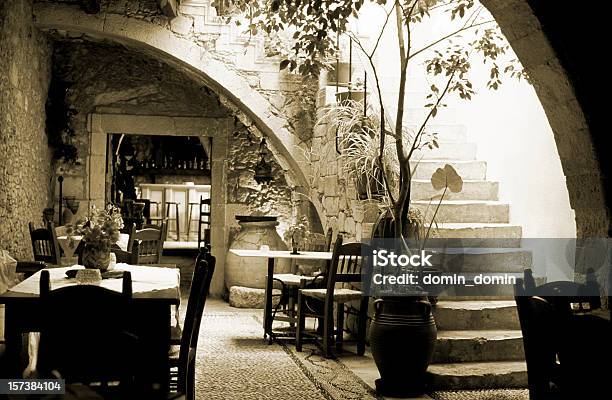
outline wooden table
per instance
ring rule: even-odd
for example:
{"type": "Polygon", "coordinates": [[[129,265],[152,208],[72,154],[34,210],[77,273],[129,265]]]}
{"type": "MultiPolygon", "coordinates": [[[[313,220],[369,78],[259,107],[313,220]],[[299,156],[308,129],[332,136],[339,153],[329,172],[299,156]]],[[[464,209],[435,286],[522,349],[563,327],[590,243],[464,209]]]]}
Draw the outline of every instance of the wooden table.
{"type": "Polygon", "coordinates": [[[277,259],[314,260],[321,260],[326,261],[332,259],[332,252],[300,251],[299,254],[293,254],[289,251],[267,250],[269,251],[259,250],[235,249],[229,249],[232,253],[242,257],[263,257],[268,259],[268,267],[266,279],[265,296],[264,321],[263,320],[264,337],[269,336],[271,340],[274,336],[272,329],[272,298],[273,280],[275,261],[277,259]]]}
{"type": "MultiPolygon", "coordinates": [[[[116,270],[127,270],[131,272],[133,284],[134,326],[137,330],[136,334],[148,350],[148,369],[142,374],[153,383],[166,387],[168,380],[168,353],[170,345],[171,306],[180,304],[180,275],[177,269],[160,268],[144,266],[132,266],[125,264],[117,264],[116,270]]],[[[20,378],[25,365],[20,365],[20,355],[22,348],[22,333],[38,332],[41,324],[41,306],[38,292],[40,277],[40,271],[30,277],[0,296],[0,304],[5,304],[5,328],[6,358],[11,378],[20,378]]],[[[51,289],[76,283],[74,279],[61,282],[61,276],[68,268],[51,268],[51,289]]],[[[121,279],[104,279],[100,285],[121,292],[121,279]]]]}

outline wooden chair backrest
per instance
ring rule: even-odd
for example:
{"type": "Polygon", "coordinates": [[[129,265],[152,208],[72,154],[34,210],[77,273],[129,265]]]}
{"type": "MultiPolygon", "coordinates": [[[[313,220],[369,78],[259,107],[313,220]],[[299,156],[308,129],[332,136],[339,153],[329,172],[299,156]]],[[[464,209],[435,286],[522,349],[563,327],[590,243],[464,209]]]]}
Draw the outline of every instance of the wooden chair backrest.
{"type": "Polygon", "coordinates": [[[596,310],[601,308],[601,299],[599,295],[599,288],[593,269],[587,269],[586,284],[568,281],[556,281],[537,286],[531,269],[524,269],[524,285],[525,295],[539,296],[545,299],[554,306],[557,311],[569,314],[576,311],[580,312],[596,310]]]}
{"type": "Polygon", "coordinates": [[[531,269],[525,269],[523,279],[518,279],[515,285],[515,298],[523,339],[530,394],[530,398],[535,400],[552,398],[551,383],[559,384],[559,372],[560,368],[557,364],[557,360],[562,358],[560,354],[569,342],[576,339],[568,336],[569,322],[575,312],[591,311],[601,307],[600,297],[596,295],[599,291],[592,269],[587,272],[587,283],[583,284],[567,281],[552,282],[537,286],[531,269]]]}
{"type": "Polygon", "coordinates": [[[48,222],[46,227],[42,228],[35,228],[33,224],[30,221],[29,226],[30,235],[34,257],[34,260],[56,265],[60,265],[60,249],[55,230],[55,228],[52,222],[48,222]]]}
{"type": "Polygon", "coordinates": [[[211,199],[200,196],[199,214],[198,229],[198,249],[204,244],[209,244],[212,226],[211,211],[211,199]]]}
{"type": "Polygon", "coordinates": [[[166,233],[167,225],[162,223],[159,227],[155,226],[150,226],[140,230],[136,230],[130,237],[128,248],[135,258],[134,262],[137,264],[160,264],[163,251],[164,238],[166,233]]]}
{"type": "Polygon", "coordinates": [[[362,267],[368,262],[368,257],[363,257],[362,254],[372,254],[371,246],[365,243],[356,242],[343,244],[343,236],[339,234],[334,245],[332,258],[327,273],[326,287],[327,291],[326,296],[326,307],[329,306],[333,307],[333,299],[334,291],[338,283],[343,283],[361,282],[362,276],[362,267]]]}
{"type": "MultiPolygon", "coordinates": [[[[551,398],[551,385],[557,374],[556,358],[557,354],[557,347],[554,341],[556,329],[553,306],[545,299],[537,296],[523,296],[515,286],[517,310],[522,333],[528,378],[528,383],[531,399],[540,399],[551,398]]],[[[517,285],[522,285],[522,280],[518,280],[517,285]]]]}
{"type": "Polygon", "coordinates": [[[51,290],[49,270],[42,270],[40,281],[40,298],[42,310],[42,320],[39,356],[39,369],[44,372],[57,371],[69,382],[105,382],[126,379],[136,372],[130,361],[138,361],[129,357],[137,347],[137,341],[134,335],[130,333],[132,286],[131,274],[126,271],[123,275],[123,287],[121,293],[95,285],[77,285],[51,290]]]}
{"type": "Polygon", "coordinates": [[[191,379],[189,375],[195,361],[193,360],[197,346],[202,317],[212,278],[215,268],[216,260],[206,248],[202,248],[198,255],[193,275],[182,334],[179,355],[179,391],[186,392],[190,390],[186,383],[191,379]]]}

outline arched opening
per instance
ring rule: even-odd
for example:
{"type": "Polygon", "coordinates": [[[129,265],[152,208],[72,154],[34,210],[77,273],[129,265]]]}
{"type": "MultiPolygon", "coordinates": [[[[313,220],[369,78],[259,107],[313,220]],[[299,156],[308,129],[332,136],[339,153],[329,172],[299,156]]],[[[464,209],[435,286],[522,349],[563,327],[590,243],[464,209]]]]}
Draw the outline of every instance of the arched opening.
{"type": "MultiPolygon", "coordinates": [[[[571,205],[576,215],[576,228],[578,237],[607,237],[610,220],[605,196],[606,190],[604,185],[601,164],[595,144],[592,130],[586,120],[582,102],[576,96],[574,81],[570,78],[557,53],[548,39],[548,35],[543,29],[538,16],[529,4],[535,3],[524,0],[510,2],[494,0],[482,0],[482,3],[494,17],[521,62],[528,71],[534,82],[534,86],[553,131],[566,180],[571,205]]],[[[545,16],[554,14],[553,6],[543,5],[535,9],[545,16]]],[[[599,25],[590,18],[584,22],[588,32],[599,25]]],[[[572,61],[581,66],[588,62],[574,57],[572,61]]],[[[578,21],[582,20],[571,11],[572,19],[578,21]]],[[[571,51],[564,56],[573,57],[571,51]]],[[[560,17],[558,22],[563,21],[560,17]]]]}

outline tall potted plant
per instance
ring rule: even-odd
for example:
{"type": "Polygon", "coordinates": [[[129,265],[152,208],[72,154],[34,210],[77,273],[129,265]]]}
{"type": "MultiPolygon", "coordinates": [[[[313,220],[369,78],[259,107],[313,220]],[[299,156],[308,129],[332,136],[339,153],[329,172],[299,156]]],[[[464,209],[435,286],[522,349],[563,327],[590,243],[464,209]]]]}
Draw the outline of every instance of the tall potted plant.
{"type": "MultiPolygon", "coordinates": [[[[345,151],[352,152],[353,171],[358,171],[358,179],[373,178],[383,190],[371,196],[389,210],[392,220],[392,236],[400,242],[405,242],[415,230],[411,228],[411,185],[421,148],[438,146],[436,135],[429,128],[430,122],[445,105],[444,100],[449,94],[456,94],[462,99],[469,100],[475,92],[468,74],[472,66],[470,59],[478,55],[491,70],[486,87],[496,90],[501,83],[501,75],[504,71],[517,78],[528,77],[516,60],[504,61],[499,58],[509,48],[493,19],[487,18],[477,0],[375,0],[384,10],[386,17],[380,31],[368,46],[362,42],[360,37],[351,30],[351,23],[364,4],[365,0],[324,0],[300,2],[284,1],[256,1],[236,0],[236,9],[243,11],[247,17],[251,34],[263,31],[274,38],[289,27],[294,39],[280,52],[284,57],[280,67],[306,75],[316,75],[336,58],[338,35],[345,34],[353,40],[373,82],[377,112],[376,117],[355,118],[355,113],[349,112],[333,121],[338,129],[340,144],[344,139],[345,151]],[[425,62],[427,72],[434,77],[436,83],[430,85],[425,117],[416,122],[417,130],[409,131],[404,123],[407,95],[408,67],[425,54],[430,57],[425,62]],[[380,72],[376,61],[383,33],[391,26],[395,26],[395,40],[399,53],[397,99],[394,118],[390,116],[381,85],[380,72]],[[413,26],[438,22],[431,18],[435,13],[449,18],[449,32],[420,41],[415,37],[426,30],[416,32],[413,26]],[[341,135],[344,126],[347,132],[357,134],[341,135]]],[[[408,374],[393,376],[392,382],[383,380],[380,389],[386,394],[407,394],[418,390],[416,382],[427,367],[428,357],[434,347],[431,337],[420,342],[426,349],[425,354],[417,357],[405,350],[406,340],[398,337],[390,346],[401,349],[406,358],[418,361],[407,371],[414,371],[415,377],[408,374]]],[[[410,296],[402,300],[407,319],[420,312],[420,319],[431,326],[431,310],[426,298],[410,296]]],[[[457,184],[448,180],[457,175],[450,165],[436,172],[432,185],[441,189],[440,202],[449,190],[453,191],[457,184]],[[439,184],[438,178],[444,178],[443,189],[439,184]]],[[[431,234],[431,223],[425,227],[424,240],[431,234]]],[[[385,308],[385,298],[377,306],[380,311],[385,308]]],[[[439,207],[433,207],[435,216],[439,207]]],[[[411,342],[419,342],[413,336],[411,342]]]]}

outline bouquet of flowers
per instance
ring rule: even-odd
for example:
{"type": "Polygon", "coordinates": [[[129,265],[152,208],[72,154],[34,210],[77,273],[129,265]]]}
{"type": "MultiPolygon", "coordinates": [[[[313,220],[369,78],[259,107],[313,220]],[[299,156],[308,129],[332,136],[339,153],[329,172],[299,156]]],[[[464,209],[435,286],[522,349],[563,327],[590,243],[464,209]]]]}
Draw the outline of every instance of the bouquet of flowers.
{"type": "Polygon", "coordinates": [[[309,224],[307,218],[303,216],[299,222],[292,224],[284,234],[284,239],[291,247],[294,253],[297,252],[298,248],[303,247],[307,243],[310,233],[309,228],[309,224]]]}
{"type": "Polygon", "coordinates": [[[98,209],[95,205],[91,207],[90,211],[84,221],[77,225],[77,230],[82,236],[82,240],[86,246],[92,248],[105,252],[110,252],[111,246],[119,240],[120,236],[120,231],[123,227],[123,220],[121,216],[121,210],[110,203],[105,209],[98,209]]]}

